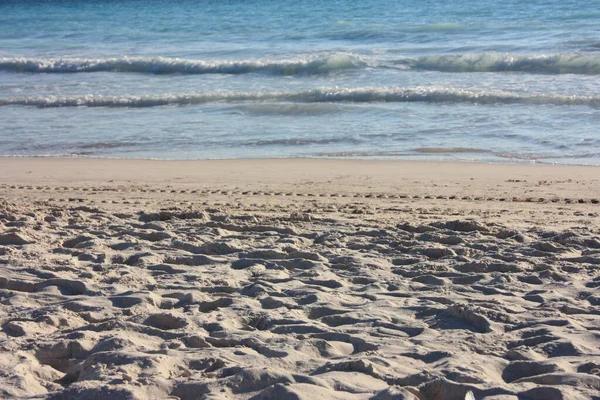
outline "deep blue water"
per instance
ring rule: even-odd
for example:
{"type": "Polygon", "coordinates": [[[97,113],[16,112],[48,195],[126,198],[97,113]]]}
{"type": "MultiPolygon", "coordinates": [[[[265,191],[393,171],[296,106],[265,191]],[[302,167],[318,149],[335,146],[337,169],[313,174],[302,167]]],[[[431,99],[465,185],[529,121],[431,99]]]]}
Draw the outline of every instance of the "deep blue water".
{"type": "Polygon", "coordinates": [[[4,1],[0,1],[0,155],[69,155],[111,157],[198,158],[320,156],[439,159],[600,164],[600,1],[394,1],[223,1],[4,1]]]}

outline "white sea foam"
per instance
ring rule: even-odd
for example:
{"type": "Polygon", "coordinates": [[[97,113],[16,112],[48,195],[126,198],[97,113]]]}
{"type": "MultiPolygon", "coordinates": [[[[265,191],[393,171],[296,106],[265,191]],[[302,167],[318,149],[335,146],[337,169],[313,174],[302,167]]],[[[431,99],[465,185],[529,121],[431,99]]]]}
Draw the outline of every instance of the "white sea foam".
{"type": "Polygon", "coordinates": [[[529,55],[494,53],[481,53],[479,54],[445,55],[437,55],[421,57],[416,59],[409,59],[397,60],[395,64],[417,69],[447,72],[519,72],[549,74],[578,74],[595,75],[600,74],[600,54],[594,54],[568,53],[552,55],[529,55]]]}
{"type": "Polygon", "coordinates": [[[276,102],[307,103],[362,103],[405,102],[450,103],[501,104],[521,104],[600,107],[600,96],[588,96],[545,94],[534,95],[495,90],[488,91],[451,88],[419,87],[412,88],[392,87],[365,87],[363,88],[323,88],[304,91],[288,92],[224,92],[202,93],[179,93],[155,95],[129,96],[101,96],[97,95],[67,96],[15,97],[0,99],[0,106],[31,106],[43,108],[52,107],[131,107],[139,108],[163,106],[181,106],[211,103],[276,102]]]}
{"type": "Polygon", "coordinates": [[[322,74],[348,69],[364,67],[366,63],[359,58],[348,54],[338,53],[325,56],[316,56],[281,60],[271,59],[228,61],[189,60],[176,58],[158,57],[131,57],[95,59],[71,58],[50,59],[36,58],[0,58],[0,70],[11,72],[30,73],[70,73],[93,72],[119,72],[165,74],[241,74],[261,72],[283,75],[322,74]]]}

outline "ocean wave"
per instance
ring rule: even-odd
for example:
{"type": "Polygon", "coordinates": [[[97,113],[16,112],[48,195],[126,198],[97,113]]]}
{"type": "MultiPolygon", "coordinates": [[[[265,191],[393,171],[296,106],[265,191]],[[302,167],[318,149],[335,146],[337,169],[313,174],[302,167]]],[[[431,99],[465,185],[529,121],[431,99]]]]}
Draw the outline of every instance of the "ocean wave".
{"type": "Polygon", "coordinates": [[[573,74],[596,75],[600,74],[600,54],[593,54],[567,53],[552,55],[526,55],[495,53],[426,56],[415,59],[404,59],[395,61],[394,64],[414,69],[447,72],[519,72],[543,74],[573,74]]]}
{"type": "Polygon", "coordinates": [[[471,153],[488,153],[491,151],[483,149],[466,147],[422,147],[413,149],[414,152],[424,154],[450,154],[471,153]]]}
{"type": "Polygon", "coordinates": [[[253,140],[242,143],[242,145],[252,147],[263,147],[276,146],[281,147],[288,146],[293,147],[317,145],[343,144],[359,144],[363,142],[360,139],[352,137],[339,137],[337,138],[323,138],[319,139],[299,138],[266,139],[258,140],[253,140]]]}
{"type": "MultiPolygon", "coordinates": [[[[369,67],[389,67],[390,63],[382,61],[371,60],[367,61],[359,56],[342,53],[328,55],[292,58],[288,59],[264,59],[229,61],[213,61],[160,57],[80,58],[63,58],[53,59],[31,58],[0,58],[0,71],[19,73],[80,73],[103,72],[156,74],[197,74],[234,74],[264,73],[287,76],[300,75],[316,75],[369,67]]],[[[600,54],[596,52],[590,53],[566,53],[551,55],[530,55],[490,52],[492,53],[469,53],[457,55],[433,55],[414,58],[405,58],[393,61],[391,65],[397,68],[458,73],[465,72],[520,72],[538,74],[569,74],[600,75],[600,54]]]]}
{"type": "Polygon", "coordinates": [[[366,63],[354,55],[340,54],[283,60],[266,59],[260,60],[220,61],[189,60],[176,58],[158,57],[131,57],[96,59],[73,58],[55,59],[27,58],[0,58],[0,71],[23,73],[68,73],[101,72],[116,72],[162,74],[242,74],[262,72],[280,75],[324,74],[344,70],[365,67],[366,63]]]}
{"type": "Polygon", "coordinates": [[[115,141],[117,142],[101,142],[83,143],[75,147],[79,149],[87,150],[87,149],[91,150],[104,149],[115,149],[129,147],[135,147],[140,145],[139,143],[131,142],[121,142],[115,141]]]}
{"type": "Polygon", "coordinates": [[[293,103],[391,103],[398,102],[452,103],[495,104],[519,104],[600,107],[600,95],[590,96],[547,94],[523,94],[495,90],[489,91],[448,88],[422,87],[409,88],[395,87],[366,87],[362,88],[324,88],[293,92],[225,92],[203,93],[180,93],[156,95],[126,96],[102,96],[98,95],[66,96],[15,97],[0,99],[0,106],[31,106],[43,108],[60,107],[96,107],[139,108],[165,106],[183,106],[212,103],[280,102],[293,103]]]}

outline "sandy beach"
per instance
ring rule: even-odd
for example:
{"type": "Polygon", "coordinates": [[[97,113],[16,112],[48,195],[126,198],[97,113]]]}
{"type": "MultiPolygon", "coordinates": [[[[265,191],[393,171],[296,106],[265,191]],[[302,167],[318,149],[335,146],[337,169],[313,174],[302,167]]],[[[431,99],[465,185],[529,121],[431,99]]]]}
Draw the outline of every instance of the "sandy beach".
{"type": "Polygon", "coordinates": [[[600,399],[600,172],[599,167],[306,159],[171,161],[0,157],[0,399],[377,399],[463,400],[470,391],[476,399],[600,399]]]}

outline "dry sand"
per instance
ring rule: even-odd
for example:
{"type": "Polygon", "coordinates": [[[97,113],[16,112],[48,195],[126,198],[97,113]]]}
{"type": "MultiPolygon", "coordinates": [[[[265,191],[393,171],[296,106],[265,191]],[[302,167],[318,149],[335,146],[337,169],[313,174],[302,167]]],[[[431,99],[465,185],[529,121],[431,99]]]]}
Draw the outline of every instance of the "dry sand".
{"type": "Polygon", "coordinates": [[[0,158],[0,398],[111,399],[463,399],[471,391],[475,399],[600,399],[600,168],[574,167],[323,160],[158,161],[0,158]]]}

